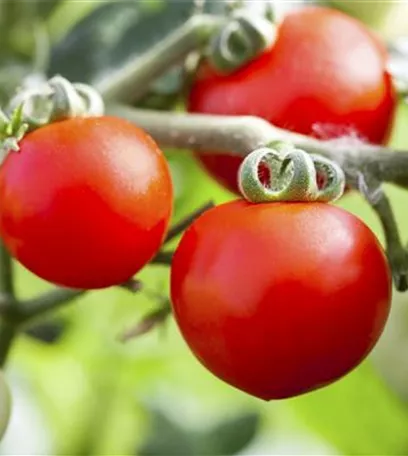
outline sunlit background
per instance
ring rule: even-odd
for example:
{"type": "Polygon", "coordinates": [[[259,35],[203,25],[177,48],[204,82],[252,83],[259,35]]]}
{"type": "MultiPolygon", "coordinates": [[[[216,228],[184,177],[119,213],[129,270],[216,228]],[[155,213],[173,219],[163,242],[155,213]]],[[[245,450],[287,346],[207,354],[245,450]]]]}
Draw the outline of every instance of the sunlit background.
{"type": "MultiPolygon", "coordinates": [[[[159,305],[160,296],[166,298],[168,291],[168,268],[151,265],[139,276],[146,284],[146,291],[138,294],[115,288],[88,294],[64,309],[33,326],[16,343],[6,375],[11,388],[14,402],[11,423],[0,449],[2,455],[192,455],[350,455],[408,455],[408,294],[395,294],[392,313],[386,332],[374,352],[364,364],[344,379],[327,388],[292,400],[264,403],[222,383],[199,364],[188,350],[172,320],[148,334],[125,344],[118,341],[118,336],[159,305]]],[[[77,80],[93,77],[95,69],[89,64],[114,49],[137,19],[118,14],[110,14],[98,19],[96,13],[107,1],[43,1],[43,21],[38,33],[48,32],[52,43],[62,42],[55,49],[72,48],[68,59],[56,53],[51,60],[52,67],[77,80]],[[89,30],[93,30],[93,42],[89,37],[89,30]]],[[[232,198],[202,171],[189,151],[167,151],[176,190],[175,221],[211,199],[218,203],[232,198]]],[[[389,41],[408,34],[408,2],[350,1],[332,1],[331,3],[360,18],[389,41]]],[[[18,59],[0,51],[0,86],[10,82],[10,74],[24,74],[32,47],[30,1],[19,5],[21,18],[13,31],[13,44],[19,55],[18,59]]],[[[382,240],[382,233],[376,215],[357,193],[350,193],[338,204],[363,218],[382,240]]],[[[17,288],[20,296],[27,297],[48,289],[49,285],[17,266],[17,288]]],[[[408,194],[396,188],[387,188],[396,212],[402,234],[408,233],[408,194]]],[[[408,108],[401,105],[391,145],[408,148],[408,108]]],[[[165,2],[145,2],[135,0],[141,9],[156,11],[166,8],[165,2]]],[[[301,3],[276,2],[278,14],[301,3]]],[[[172,92],[171,84],[162,83],[157,89],[172,92]]],[[[254,8],[264,8],[264,2],[254,1],[248,5],[254,8]]],[[[37,59],[47,58],[47,39],[45,34],[43,56],[37,59]]],[[[133,43],[136,38],[127,33],[127,43],[133,43]]],[[[146,33],[153,33],[152,27],[145,25],[146,33]]]]}

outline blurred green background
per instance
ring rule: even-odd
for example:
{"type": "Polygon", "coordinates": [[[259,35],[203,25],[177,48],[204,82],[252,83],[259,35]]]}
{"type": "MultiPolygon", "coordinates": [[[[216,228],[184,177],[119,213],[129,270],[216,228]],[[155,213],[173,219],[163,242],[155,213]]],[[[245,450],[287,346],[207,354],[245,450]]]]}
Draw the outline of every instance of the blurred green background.
{"type": "MultiPolygon", "coordinates": [[[[364,364],[344,379],[323,390],[291,400],[264,403],[231,388],[214,377],[198,363],[187,348],[172,320],[139,339],[123,344],[116,337],[160,305],[160,296],[167,297],[169,271],[166,267],[150,266],[139,277],[146,283],[146,291],[138,294],[115,288],[87,294],[66,308],[36,324],[16,342],[6,374],[13,393],[14,406],[11,423],[0,449],[0,454],[63,455],[274,455],[288,454],[339,455],[408,455],[408,295],[395,293],[392,313],[386,332],[374,352],[364,364]]],[[[19,78],[32,72],[32,64],[38,73],[49,67],[49,73],[59,72],[74,80],[92,81],[158,41],[188,15],[192,2],[123,1],[0,1],[0,94],[4,100],[19,78]]],[[[218,203],[232,198],[204,173],[188,151],[168,150],[167,154],[176,188],[175,222],[210,199],[218,203]]],[[[359,16],[388,40],[408,33],[408,2],[332,1],[337,6],[359,16]]],[[[144,102],[148,106],[172,103],[179,79],[177,70],[159,81],[144,102]]],[[[357,193],[344,196],[339,204],[359,216],[382,238],[380,226],[374,213],[357,193]]],[[[28,298],[48,289],[49,285],[16,265],[18,295],[28,298]]],[[[391,187],[386,189],[391,197],[402,233],[408,233],[408,197],[404,191],[391,187]]],[[[392,142],[395,147],[408,148],[408,108],[400,105],[392,142]]],[[[222,2],[209,2],[208,9],[217,10],[222,2]]],[[[289,3],[278,2],[277,9],[283,13],[289,3]]],[[[263,2],[253,2],[253,7],[264,7],[263,2]]]]}

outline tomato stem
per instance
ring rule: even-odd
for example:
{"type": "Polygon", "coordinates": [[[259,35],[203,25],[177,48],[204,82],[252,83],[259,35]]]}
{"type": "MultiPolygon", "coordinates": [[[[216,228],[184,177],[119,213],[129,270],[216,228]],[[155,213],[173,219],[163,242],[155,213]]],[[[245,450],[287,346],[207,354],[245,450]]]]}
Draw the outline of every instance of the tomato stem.
{"type": "Polygon", "coordinates": [[[127,342],[132,339],[134,339],[146,334],[158,326],[164,323],[171,314],[171,306],[167,301],[164,306],[157,309],[147,315],[133,327],[118,336],[118,340],[123,343],[127,342]]]}
{"type": "Polygon", "coordinates": [[[124,67],[114,74],[110,74],[100,81],[96,83],[96,87],[105,99],[114,99],[120,101],[135,102],[147,93],[151,83],[158,77],[165,73],[170,67],[179,62],[183,61],[190,52],[195,51],[207,42],[209,38],[225,19],[214,15],[199,14],[193,16],[161,42],[154,46],[148,51],[132,60],[124,67]]]}
{"type": "Polygon", "coordinates": [[[108,114],[125,118],[147,131],[159,143],[164,147],[170,147],[182,149],[193,149],[200,153],[224,154],[233,151],[235,155],[244,157],[257,148],[265,146],[273,142],[281,142],[293,144],[297,148],[307,152],[325,157],[337,163],[345,173],[348,185],[358,190],[358,176],[359,170],[364,169],[364,173],[374,177],[383,182],[393,183],[408,190],[408,151],[396,150],[378,145],[374,145],[351,138],[342,138],[331,140],[320,140],[307,136],[276,127],[263,119],[253,116],[230,116],[157,111],[134,108],[118,104],[111,104],[106,107],[108,114]]]}
{"type": "Polygon", "coordinates": [[[210,201],[197,209],[197,210],[193,212],[176,224],[169,230],[164,243],[168,243],[184,232],[195,220],[205,212],[213,207],[214,207],[214,202],[210,201]]]}
{"type": "MultiPolygon", "coordinates": [[[[0,240],[0,292],[2,309],[14,304],[15,299],[14,285],[13,278],[13,267],[11,258],[3,243],[0,240]]],[[[0,318],[0,368],[5,364],[9,350],[13,342],[16,330],[14,324],[7,319],[3,314],[0,318]]]]}
{"type": "Polygon", "coordinates": [[[70,303],[87,292],[83,290],[74,290],[62,288],[57,288],[35,298],[23,301],[20,302],[18,306],[18,312],[16,312],[15,318],[20,324],[25,323],[35,317],[38,317],[46,313],[57,309],[65,305],[70,303]]]}
{"type": "Polygon", "coordinates": [[[16,327],[2,318],[0,321],[0,367],[4,367],[5,364],[16,334],[16,327]]]}
{"type": "Polygon", "coordinates": [[[396,287],[398,291],[408,291],[408,251],[402,243],[394,213],[389,199],[382,189],[381,183],[374,179],[369,180],[360,173],[359,180],[359,190],[376,212],[378,214],[386,239],[386,252],[393,274],[396,287]]]}
{"type": "Polygon", "coordinates": [[[151,262],[151,264],[162,265],[170,266],[172,262],[174,251],[161,251],[155,256],[151,262]]]}
{"type": "MultiPolygon", "coordinates": [[[[279,128],[260,118],[252,116],[228,116],[151,111],[137,109],[117,104],[107,105],[107,113],[125,118],[147,131],[161,146],[182,149],[192,149],[201,153],[224,154],[233,151],[236,155],[244,157],[254,150],[276,141],[289,143],[306,152],[325,157],[339,165],[343,169],[348,187],[361,191],[359,185],[361,173],[368,180],[393,183],[408,190],[408,151],[401,151],[366,143],[356,139],[344,138],[333,140],[320,140],[279,128]]],[[[405,289],[404,283],[408,282],[408,255],[401,243],[397,225],[389,202],[384,194],[377,202],[368,200],[377,214],[384,229],[386,248],[394,274],[394,281],[398,289],[405,289]]]]}

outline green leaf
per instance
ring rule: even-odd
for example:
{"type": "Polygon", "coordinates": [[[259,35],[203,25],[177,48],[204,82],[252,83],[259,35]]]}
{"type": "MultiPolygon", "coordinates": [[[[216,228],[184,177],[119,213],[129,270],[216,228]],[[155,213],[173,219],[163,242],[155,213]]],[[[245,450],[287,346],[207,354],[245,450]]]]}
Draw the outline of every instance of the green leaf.
{"type": "Polygon", "coordinates": [[[243,450],[249,445],[256,436],[259,429],[260,422],[260,418],[259,414],[253,413],[247,413],[232,418],[219,424],[219,425],[201,435],[201,442],[197,449],[197,455],[221,455],[225,456],[234,455],[243,450]]]}
{"type": "Polygon", "coordinates": [[[194,451],[193,434],[185,430],[171,420],[162,412],[158,410],[151,410],[151,421],[149,437],[137,452],[138,456],[173,456],[187,455],[192,456],[196,454],[194,451]]]}
{"type": "Polygon", "coordinates": [[[156,409],[150,409],[151,419],[150,432],[148,438],[142,446],[136,453],[140,456],[156,456],[185,455],[192,456],[215,455],[232,456],[243,450],[254,438],[258,432],[260,420],[260,416],[255,413],[248,413],[231,418],[208,430],[203,430],[197,431],[180,425],[171,419],[163,412],[156,409]]]}
{"type": "Polygon", "coordinates": [[[43,321],[31,325],[26,329],[25,334],[32,338],[45,344],[53,345],[59,342],[67,329],[67,322],[60,318],[53,317],[43,321]]]}
{"type": "Polygon", "coordinates": [[[0,370],[0,441],[4,434],[7,427],[10,415],[11,404],[11,400],[9,390],[4,377],[0,370]]]}
{"type": "Polygon", "coordinates": [[[298,398],[289,403],[308,427],[333,444],[344,454],[353,455],[405,455],[408,447],[408,411],[404,406],[387,388],[368,363],[367,362],[343,379],[330,386],[298,398]]]}
{"type": "MultiPolygon", "coordinates": [[[[121,1],[101,5],[76,24],[63,40],[55,47],[52,53],[49,75],[58,73],[73,81],[94,83],[110,72],[126,64],[129,60],[142,54],[162,40],[189,18],[193,10],[194,0],[178,1],[171,0],[166,2],[161,1],[151,2],[137,2],[121,1]]],[[[166,106],[172,103],[172,96],[179,92],[183,79],[181,67],[170,69],[166,75],[154,82],[153,92],[171,99],[164,102],[166,106]]],[[[225,1],[220,0],[216,2],[207,2],[206,11],[217,15],[224,10],[225,1]]],[[[149,99],[146,104],[151,107],[161,106],[163,100],[149,99]]]]}
{"type": "Polygon", "coordinates": [[[36,6],[37,12],[40,17],[45,19],[49,17],[55,10],[60,3],[64,0],[36,0],[36,6]]]}
{"type": "Polygon", "coordinates": [[[187,19],[191,10],[190,2],[171,2],[159,4],[157,8],[148,7],[142,2],[119,1],[114,3],[103,4],[79,22],[53,50],[50,73],[54,74],[60,73],[69,79],[88,83],[97,80],[106,74],[124,64],[132,57],[139,55],[164,38],[173,30],[187,19]]]}
{"type": "MultiPolygon", "coordinates": [[[[391,311],[384,333],[372,356],[373,363],[377,370],[390,388],[400,398],[402,402],[408,405],[408,365],[407,361],[408,341],[408,296],[404,293],[400,293],[395,296],[393,300],[391,311]]],[[[404,195],[404,205],[406,200],[406,195],[404,195]]]]}

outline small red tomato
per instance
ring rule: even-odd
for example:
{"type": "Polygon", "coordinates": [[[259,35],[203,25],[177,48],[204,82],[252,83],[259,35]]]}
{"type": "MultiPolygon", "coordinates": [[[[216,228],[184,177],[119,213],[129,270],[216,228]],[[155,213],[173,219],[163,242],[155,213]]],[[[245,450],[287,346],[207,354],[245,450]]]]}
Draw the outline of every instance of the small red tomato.
{"type": "Polygon", "coordinates": [[[20,152],[10,152],[0,169],[0,231],[7,248],[24,266],[43,279],[68,287],[83,289],[103,288],[124,282],[141,269],[154,255],[160,247],[167,229],[172,208],[172,186],[168,166],[162,153],[154,142],[145,132],[124,120],[111,117],[95,118],[74,118],[41,128],[26,136],[20,144],[20,152]]]}
{"type": "MultiPolygon", "coordinates": [[[[323,139],[327,139],[351,134],[373,143],[386,143],[392,127],[396,105],[396,98],[390,75],[386,72],[386,58],[384,47],[363,24],[339,11],[320,7],[307,7],[288,14],[278,28],[277,39],[273,47],[245,66],[230,75],[220,75],[205,62],[200,68],[188,99],[189,112],[226,115],[252,115],[261,117],[279,127],[323,139]]],[[[237,156],[210,154],[200,154],[200,160],[211,175],[231,191],[238,193],[237,174],[241,161],[237,156]]]]}
{"type": "Polygon", "coordinates": [[[265,400],[288,398],[325,386],[345,375],[359,364],[372,349],[382,332],[389,313],[392,289],[389,268],[383,251],[375,236],[362,221],[344,210],[324,203],[277,203],[253,204],[238,200],[217,207],[205,213],[186,231],[175,254],[171,274],[171,293],[175,318],[187,343],[198,359],[214,374],[228,383],[250,394],[265,400]]]}

